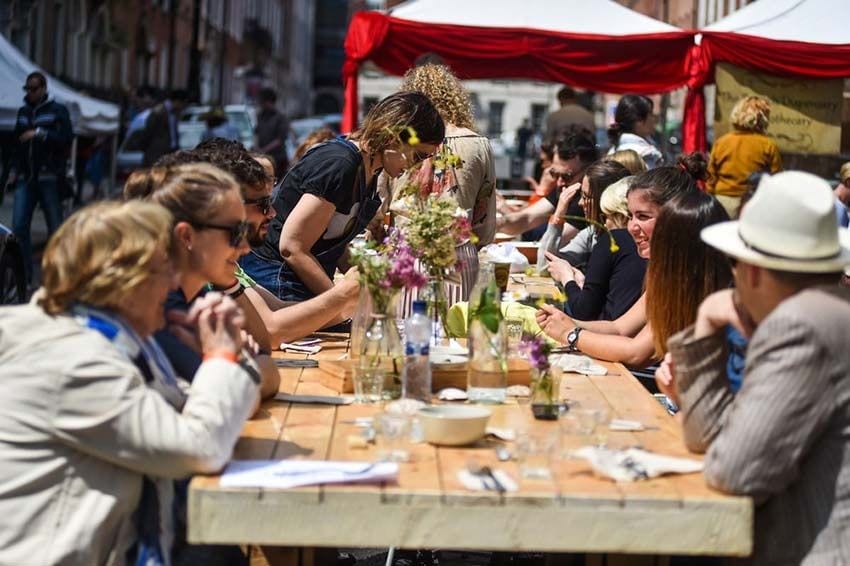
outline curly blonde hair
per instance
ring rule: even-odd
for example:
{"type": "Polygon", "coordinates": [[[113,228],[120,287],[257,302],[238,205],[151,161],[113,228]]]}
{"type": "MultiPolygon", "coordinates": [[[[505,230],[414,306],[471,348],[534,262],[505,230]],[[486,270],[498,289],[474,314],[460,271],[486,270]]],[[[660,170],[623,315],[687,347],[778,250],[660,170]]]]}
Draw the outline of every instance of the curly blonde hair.
{"type": "Polygon", "coordinates": [[[444,121],[457,127],[471,129],[475,128],[470,95],[460,81],[449,68],[444,65],[430,63],[409,69],[404,76],[400,90],[409,91],[419,91],[426,95],[436,107],[444,121]]]}
{"type": "Polygon", "coordinates": [[[76,212],[64,222],[49,241],[42,259],[42,280],[44,293],[37,302],[49,315],[65,312],[76,302],[117,310],[128,296],[147,281],[158,252],[167,253],[170,245],[172,217],[166,209],[153,203],[135,200],[126,202],[105,201],[90,205],[76,212]]]}
{"type": "Polygon", "coordinates": [[[765,98],[757,96],[745,96],[736,103],[732,109],[730,116],[730,121],[733,127],[738,130],[755,132],[764,134],[768,129],[771,109],[771,102],[765,98]]]}

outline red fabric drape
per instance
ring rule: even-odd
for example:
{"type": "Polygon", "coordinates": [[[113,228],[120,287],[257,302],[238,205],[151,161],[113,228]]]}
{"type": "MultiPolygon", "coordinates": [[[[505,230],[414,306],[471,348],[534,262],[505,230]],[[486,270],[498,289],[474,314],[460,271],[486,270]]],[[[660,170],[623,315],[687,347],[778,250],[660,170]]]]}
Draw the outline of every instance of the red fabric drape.
{"type": "Polygon", "coordinates": [[[578,87],[607,92],[659,93],[685,85],[689,78],[688,56],[693,44],[693,32],[678,32],[622,36],[559,33],[540,30],[516,28],[491,28],[422,23],[399,19],[375,12],[360,12],[352,19],[346,40],[346,61],[344,69],[346,96],[342,128],[348,132],[356,126],[357,114],[356,80],[357,66],[369,58],[389,74],[402,75],[421,54],[432,52],[438,54],[461,78],[522,78],[567,83],[578,87]]]}
{"type": "Polygon", "coordinates": [[[780,76],[802,78],[839,78],[850,77],[850,44],[832,45],[773,40],[728,32],[705,32],[697,55],[690,60],[691,76],[685,108],[685,118],[683,126],[683,151],[689,151],[705,148],[705,104],[702,87],[713,80],[713,69],[717,62],[724,61],[743,68],[780,76]]]}

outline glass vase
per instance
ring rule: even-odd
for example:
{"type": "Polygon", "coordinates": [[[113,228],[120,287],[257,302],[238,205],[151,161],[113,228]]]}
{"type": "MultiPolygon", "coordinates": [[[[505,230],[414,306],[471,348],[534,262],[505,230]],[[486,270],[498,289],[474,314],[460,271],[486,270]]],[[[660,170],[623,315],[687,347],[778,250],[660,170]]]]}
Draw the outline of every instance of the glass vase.
{"type": "Polygon", "coordinates": [[[432,346],[436,346],[443,345],[447,340],[449,334],[446,324],[449,304],[447,296],[446,284],[444,280],[439,278],[431,278],[421,293],[421,300],[426,302],[428,310],[428,314],[432,322],[432,333],[430,342],[432,346]]]}
{"type": "Polygon", "coordinates": [[[557,420],[560,413],[560,392],[561,370],[557,367],[544,368],[531,368],[530,391],[530,405],[535,418],[541,420],[557,420]]]}
{"type": "Polygon", "coordinates": [[[350,334],[349,359],[356,360],[360,358],[360,350],[364,335],[371,319],[372,307],[372,302],[371,295],[366,286],[361,285],[356,311],[352,319],[350,334]]]}
{"type": "Polygon", "coordinates": [[[401,381],[404,357],[404,351],[395,318],[395,312],[398,295],[396,294],[386,303],[385,313],[373,308],[382,303],[372,299],[373,311],[369,315],[362,338],[359,344],[359,352],[358,367],[362,369],[383,369],[385,373],[383,397],[394,399],[400,397],[401,391],[401,381]]]}
{"type": "Polygon", "coordinates": [[[508,378],[507,351],[507,340],[504,322],[500,321],[495,332],[491,331],[479,320],[473,320],[470,327],[468,339],[470,356],[468,367],[468,382],[467,393],[470,402],[489,404],[499,404],[505,401],[508,378]]]}

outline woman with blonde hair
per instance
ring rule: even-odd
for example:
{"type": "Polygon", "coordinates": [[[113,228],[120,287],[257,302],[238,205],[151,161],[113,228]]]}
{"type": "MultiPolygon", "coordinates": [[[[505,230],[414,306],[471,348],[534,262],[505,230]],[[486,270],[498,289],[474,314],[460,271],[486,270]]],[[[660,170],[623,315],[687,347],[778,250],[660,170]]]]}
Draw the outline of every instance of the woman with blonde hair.
{"type": "Polygon", "coordinates": [[[750,185],[748,180],[752,174],[765,172],[774,173],[782,170],[782,161],[778,147],[766,134],[769,124],[771,105],[767,99],[757,96],[746,96],[735,104],[730,115],[730,120],[733,130],[717,139],[711,151],[708,168],[707,190],[717,198],[727,211],[731,218],[737,218],[741,204],[741,198],[747,191],[750,185]]]}
{"type": "Polygon", "coordinates": [[[195,304],[182,323],[193,326],[204,358],[190,388],[177,377],[151,336],[165,324],[163,305],[175,280],[170,257],[172,216],[159,204],[136,202],[99,202],[73,214],[49,241],[42,260],[43,286],[31,304],[0,308],[0,464],[0,510],[5,518],[0,538],[0,564],[124,564],[124,560],[167,563],[173,536],[172,479],[219,471],[229,459],[235,443],[259,396],[257,379],[240,358],[243,316],[232,300],[214,292],[195,304]]]}

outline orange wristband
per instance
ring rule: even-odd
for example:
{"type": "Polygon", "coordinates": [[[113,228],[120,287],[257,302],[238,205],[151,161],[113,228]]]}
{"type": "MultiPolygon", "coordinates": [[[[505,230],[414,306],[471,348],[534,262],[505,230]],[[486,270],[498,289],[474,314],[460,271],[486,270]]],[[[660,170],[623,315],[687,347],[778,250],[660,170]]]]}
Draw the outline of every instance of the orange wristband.
{"type": "Polygon", "coordinates": [[[566,220],[562,217],[552,214],[549,218],[548,223],[553,225],[560,226],[564,224],[566,220]]]}
{"type": "Polygon", "coordinates": [[[220,350],[213,350],[203,355],[203,361],[206,361],[214,359],[220,359],[229,361],[233,363],[238,363],[238,354],[228,350],[218,349],[220,350]]]}

